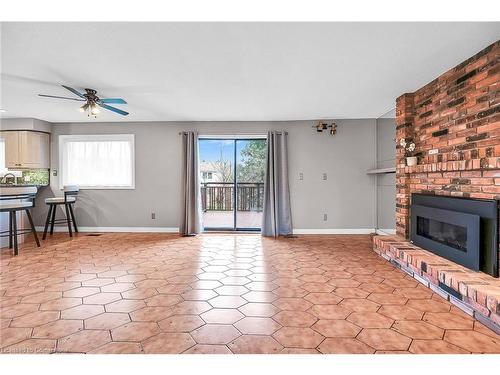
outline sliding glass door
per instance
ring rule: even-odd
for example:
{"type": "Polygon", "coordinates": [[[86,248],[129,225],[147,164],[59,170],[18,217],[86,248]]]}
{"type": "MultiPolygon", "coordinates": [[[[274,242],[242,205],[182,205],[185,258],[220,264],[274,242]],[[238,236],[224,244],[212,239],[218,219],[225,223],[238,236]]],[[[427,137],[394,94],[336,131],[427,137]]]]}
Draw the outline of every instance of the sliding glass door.
{"type": "Polygon", "coordinates": [[[259,231],[261,226],[263,199],[263,187],[265,171],[266,145],[266,139],[225,139],[201,138],[199,142],[199,162],[203,223],[205,230],[234,230],[259,231]]]}

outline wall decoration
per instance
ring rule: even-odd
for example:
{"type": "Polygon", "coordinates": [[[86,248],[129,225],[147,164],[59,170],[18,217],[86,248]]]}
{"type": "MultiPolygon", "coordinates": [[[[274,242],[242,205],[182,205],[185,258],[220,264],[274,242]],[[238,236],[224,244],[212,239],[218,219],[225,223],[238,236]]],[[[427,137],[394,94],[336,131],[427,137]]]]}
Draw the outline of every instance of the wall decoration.
{"type": "Polygon", "coordinates": [[[335,122],[328,124],[328,122],[322,121],[318,121],[318,123],[312,126],[312,127],[316,129],[316,132],[321,133],[324,131],[328,131],[329,134],[333,136],[334,135],[336,134],[337,130],[337,126],[335,122]]]}

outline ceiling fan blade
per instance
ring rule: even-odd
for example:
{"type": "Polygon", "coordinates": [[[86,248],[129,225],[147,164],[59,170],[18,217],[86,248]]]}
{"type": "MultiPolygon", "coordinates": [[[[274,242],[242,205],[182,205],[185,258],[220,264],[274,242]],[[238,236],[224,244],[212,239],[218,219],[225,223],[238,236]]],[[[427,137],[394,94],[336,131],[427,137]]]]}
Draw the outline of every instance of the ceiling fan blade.
{"type": "Polygon", "coordinates": [[[118,98],[108,98],[104,99],[100,99],[102,103],[109,104],[127,104],[127,103],[124,99],[118,98]]]}
{"type": "Polygon", "coordinates": [[[107,105],[108,104],[99,103],[99,106],[103,108],[119,114],[125,116],[129,114],[128,112],[124,111],[114,107],[107,105]]]}
{"type": "Polygon", "coordinates": [[[81,98],[85,99],[85,96],[79,92],[75,89],[64,85],[61,85],[61,86],[70,91],[81,98]]]}
{"type": "Polygon", "coordinates": [[[82,99],[73,98],[57,96],[41,94],[38,94],[38,96],[43,97],[53,98],[62,99],[77,101],[83,102],[86,100],[82,99]]]}

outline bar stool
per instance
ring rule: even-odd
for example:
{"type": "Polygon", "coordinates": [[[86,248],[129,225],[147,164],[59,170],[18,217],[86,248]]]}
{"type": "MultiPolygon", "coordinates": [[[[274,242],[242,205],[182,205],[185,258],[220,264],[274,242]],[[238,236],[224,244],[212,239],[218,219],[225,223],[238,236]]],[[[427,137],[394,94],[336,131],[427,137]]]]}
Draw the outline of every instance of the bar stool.
{"type": "Polygon", "coordinates": [[[12,200],[12,202],[0,202],[0,213],[7,212],[9,213],[9,230],[0,232],[0,237],[6,237],[8,231],[9,241],[9,248],[14,248],[14,255],[18,256],[18,243],[17,236],[22,234],[33,233],[37,246],[40,247],[40,243],[36,231],[30,211],[31,208],[35,207],[35,199],[37,192],[37,187],[10,187],[8,188],[0,189],[0,201],[7,200],[12,200]],[[18,230],[17,225],[17,212],[25,210],[31,228],[18,230]]]}
{"type": "Polygon", "coordinates": [[[71,238],[73,236],[71,224],[73,224],[75,233],[78,233],[78,230],[73,210],[73,206],[76,201],[76,197],[79,191],[79,186],[66,186],[63,188],[64,196],[62,197],[46,198],[45,203],[49,206],[49,210],[47,216],[45,225],[44,232],[42,239],[45,240],[47,233],[49,225],[50,225],[50,235],[52,235],[54,228],[54,224],[66,222],[68,227],[68,231],[71,238]],[[65,207],[66,219],[55,219],[56,210],[58,205],[64,205],[65,207]]]}

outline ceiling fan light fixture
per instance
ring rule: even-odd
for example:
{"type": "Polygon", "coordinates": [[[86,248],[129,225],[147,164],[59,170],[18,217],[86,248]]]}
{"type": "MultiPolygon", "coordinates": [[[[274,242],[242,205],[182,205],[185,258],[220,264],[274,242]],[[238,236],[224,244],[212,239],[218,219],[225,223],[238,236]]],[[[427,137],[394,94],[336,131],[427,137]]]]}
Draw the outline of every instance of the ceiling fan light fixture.
{"type": "Polygon", "coordinates": [[[86,103],[77,109],[81,112],[85,113],[89,116],[97,117],[97,114],[101,113],[101,108],[118,114],[124,116],[130,115],[128,114],[130,113],[109,105],[108,103],[113,104],[128,104],[123,98],[112,98],[100,99],[97,95],[97,91],[93,89],[85,88],[85,94],[80,92],[69,86],[61,85],[67,90],[75,94],[78,98],[39,94],[37,96],[52,98],[70,100],[82,102],[86,103]]]}
{"type": "Polygon", "coordinates": [[[100,113],[100,110],[97,104],[94,103],[90,105],[90,112],[92,115],[96,115],[96,114],[100,113]]]}

